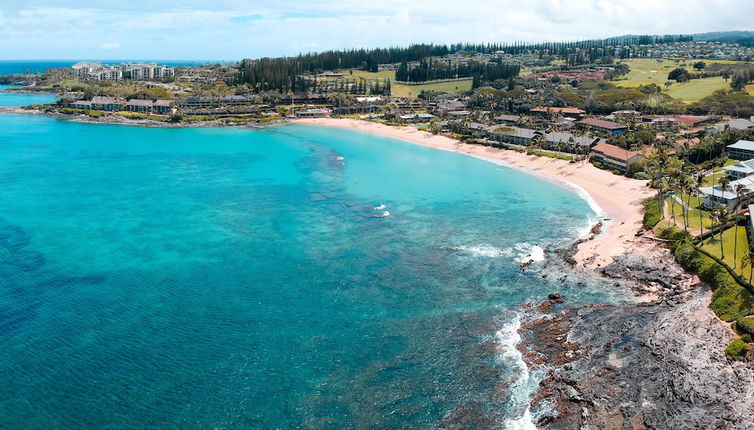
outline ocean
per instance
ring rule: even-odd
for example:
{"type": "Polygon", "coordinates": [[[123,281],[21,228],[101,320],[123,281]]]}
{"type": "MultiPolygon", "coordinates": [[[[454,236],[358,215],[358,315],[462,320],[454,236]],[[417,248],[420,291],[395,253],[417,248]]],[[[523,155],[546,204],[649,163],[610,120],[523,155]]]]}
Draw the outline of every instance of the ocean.
{"type": "Polygon", "coordinates": [[[565,295],[569,304],[629,301],[600,282],[542,276],[545,247],[567,244],[583,233],[595,214],[585,200],[563,185],[470,157],[347,130],[303,125],[282,125],[262,129],[240,128],[159,129],[79,123],[40,116],[0,114],[0,359],[0,428],[190,427],[195,428],[434,428],[454,421],[493,423],[509,428],[531,428],[528,400],[543,375],[529,374],[516,347],[522,302],[541,300],[554,291],[565,295]],[[533,258],[535,264],[524,272],[518,265],[533,258]]]}
{"type": "Polygon", "coordinates": [[[0,60],[0,75],[18,74],[43,73],[48,69],[63,68],[68,68],[80,61],[95,61],[107,64],[119,64],[125,62],[154,62],[175,67],[183,67],[196,66],[206,64],[214,64],[218,62],[214,61],[156,60],[0,60]]]}

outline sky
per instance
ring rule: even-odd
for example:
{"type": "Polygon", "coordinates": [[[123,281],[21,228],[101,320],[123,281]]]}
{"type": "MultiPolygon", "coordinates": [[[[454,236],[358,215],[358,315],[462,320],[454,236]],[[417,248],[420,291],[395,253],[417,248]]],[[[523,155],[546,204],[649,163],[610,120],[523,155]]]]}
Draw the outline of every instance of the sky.
{"type": "Polygon", "coordinates": [[[502,0],[490,1],[468,0],[386,0],[372,1],[328,0],[307,1],[265,0],[179,0],[97,0],[0,0],[0,60],[31,59],[111,59],[234,60],[345,48],[400,46],[421,42],[432,43],[565,40],[580,40],[631,34],[687,34],[713,31],[752,30],[750,0],[544,0],[502,0]]]}

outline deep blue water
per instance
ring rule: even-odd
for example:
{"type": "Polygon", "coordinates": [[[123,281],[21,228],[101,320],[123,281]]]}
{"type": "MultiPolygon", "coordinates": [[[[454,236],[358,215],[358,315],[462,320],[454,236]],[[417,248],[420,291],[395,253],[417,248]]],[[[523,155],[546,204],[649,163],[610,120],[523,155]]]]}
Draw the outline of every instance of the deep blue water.
{"type": "Polygon", "coordinates": [[[0,428],[121,428],[144,427],[219,428],[434,428],[450,416],[482,415],[513,427],[524,425],[528,393],[536,388],[538,374],[528,377],[515,348],[518,304],[559,290],[572,304],[622,300],[603,285],[544,279],[535,270],[520,272],[519,262],[541,254],[540,247],[573,239],[593,214],[586,202],[562,186],[480,160],[346,130],[290,125],[263,129],[154,129],[77,123],[37,116],[0,115],[0,428]],[[521,379],[510,397],[494,396],[495,385],[511,375],[521,379]]]}
{"type": "Polygon", "coordinates": [[[47,69],[60,68],[67,68],[80,61],[95,61],[107,64],[119,64],[123,62],[155,62],[166,65],[177,67],[195,66],[205,64],[213,64],[217,62],[209,61],[190,61],[180,60],[182,61],[170,60],[0,60],[0,75],[28,73],[44,73],[47,69]]]}

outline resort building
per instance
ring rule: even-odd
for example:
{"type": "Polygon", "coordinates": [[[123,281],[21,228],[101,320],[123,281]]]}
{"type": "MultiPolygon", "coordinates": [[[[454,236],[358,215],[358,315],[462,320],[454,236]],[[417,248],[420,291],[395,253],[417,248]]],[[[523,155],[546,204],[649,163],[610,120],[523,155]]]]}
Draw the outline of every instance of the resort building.
{"type": "Polygon", "coordinates": [[[419,114],[408,114],[400,115],[400,119],[405,122],[427,122],[436,117],[433,114],[421,113],[419,114]]]}
{"type": "Polygon", "coordinates": [[[656,118],[651,121],[650,127],[654,130],[660,131],[669,130],[675,129],[678,125],[674,118],[668,117],[659,117],[661,118],[656,118]]]}
{"type": "Polygon", "coordinates": [[[580,121],[580,125],[581,124],[597,132],[605,133],[611,135],[616,135],[624,133],[628,130],[628,127],[625,125],[609,121],[599,119],[595,118],[587,118],[580,121]]]}
{"type": "Polygon", "coordinates": [[[124,105],[124,109],[128,111],[134,112],[147,113],[152,111],[153,106],[153,102],[150,100],[145,100],[131,99],[124,105]]]}
{"type": "Polygon", "coordinates": [[[754,175],[754,159],[743,161],[729,166],[725,166],[724,169],[726,172],[726,176],[732,180],[735,180],[754,175]]]}
{"type": "Polygon", "coordinates": [[[590,136],[577,136],[568,132],[551,132],[545,135],[545,145],[551,149],[561,149],[569,152],[578,153],[587,153],[591,147],[597,144],[600,140],[599,138],[590,136]]]}
{"type": "Polygon", "coordinates": [[[163,79],[172,77],[175,73],[175,69],[170,67],[153,63],[141,63],[133,64],[125,63],[118,65],[109,65],[93,62],[81,62],[73,65],[72,68],[79,79],[100,81],[109,80],[132,79],[163,79]]]}
{"type": "Polygon", "coordinates": [[[90,101],[78,100],[80,101],[75,101],[70,104],[70,107],[75,109],[90,110],[92,109],[92,102],[90,101]]]}
{"type": "Polygon", "coordinates": [[[749,202],[754,192],[754,176],[750,176],[730,182],[727,189],[723,190],[719,185],[700,189],[700,192],[705,195],[704,206],[710,208],[724,205],[728,206],[731,210],[737,210],[741,205],[749,202]],[[743,185],[746,191],[744,197],[739,197],[734,191],[738,185],[743,185]]]}
{"type": "Polygon", "coordinates": [[[740,140],[734,144],[726,146],[730,157],[734,159],[741,160],[748,160],[754,158],[754,142],[746,140],[740,140]]]}
{"type": "Polygon", "coordinates": [[[113,97],[96,96],[91,99],[91,109],[98,110],[111,111],[115,111],[120,109],[124,105],[124,101],[113,97]]]}
{"type": "Polygon", "coordinates": [[[629,150],[607,143],[599,143],[592,148],[592,159],[601,163],[610,168],[625,172],[633,164],[640,161],[645,158],[641,153],[629,150]]]}
{"type": "Polygon", "coordinates": [[[521,120],[521,117],[517,115],[509,115],[504,114],[496,116],[492,119],[500,123],[508,123],[512,124],[517,123],[521,120]]]}
{"type": "Polygon", "coordinates": [[[331,112],[329,109],[317,108],[312,108],[308,109],[298,110],[294,115],[298,118],[326,118],[330,116],[331,112]]]}
{"type": "Polygon", "coordinates": [[[161,114],[167,114],[173,112],[173,101],[169,100],[156,100],[153,104],[152,108],[153,112],[161,114]]]}
{"type": "Polygon", "coordinates": [[[578,119],[582,118],[586,113],[584,110],[578,108],[572,107],[548,107],[538,106],[530,110],[531,114],[539,115],[548,117],[553,116],[557,116],[568,117],[578,119]]]}
{"type": "Polygon", "coordinates": [[[516,127],[501,127],[492,131],[491,134],[495,139],[517,145],[528,146],[534,137],[542,134],[541,132],[536,130],[516,127]]]}

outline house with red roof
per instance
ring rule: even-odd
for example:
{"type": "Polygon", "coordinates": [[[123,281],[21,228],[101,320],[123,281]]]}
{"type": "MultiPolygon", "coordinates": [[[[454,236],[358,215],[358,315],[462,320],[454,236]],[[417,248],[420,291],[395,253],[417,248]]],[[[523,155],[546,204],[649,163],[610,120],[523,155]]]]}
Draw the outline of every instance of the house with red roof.
{"type": "Polygon", "coordinates": [[[607,143],[599,143],[592,148],[592,159],[601,163],[610,168],[625,172],[631,165],[640,161],[646,157],[639,152],[629,150],[607,143]]]}
{"type": "Polygon", "coordinates": [[[597,132],[605,133],[611,135],[616,135],[621,134],[627,132],[628,128],[626,125],[610,121],[594,118],[586,118],[578,122],[581,124],[597,132]]]}

